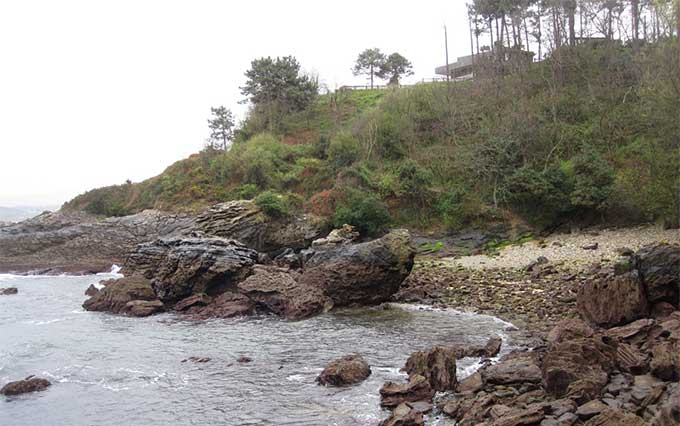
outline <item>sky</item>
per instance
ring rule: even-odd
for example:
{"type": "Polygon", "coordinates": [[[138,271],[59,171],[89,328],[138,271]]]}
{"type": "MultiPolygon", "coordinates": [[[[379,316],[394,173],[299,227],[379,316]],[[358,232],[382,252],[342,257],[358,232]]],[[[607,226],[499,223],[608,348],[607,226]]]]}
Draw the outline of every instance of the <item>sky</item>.
{"type": "Polygon", "coordinates": [[[465,0],[372,1],[156,0],[1,0],[0,5],[0,206],[31,205],[58,205],[89,189],[131,181],[137,182],[161,173],[170,164],[202,149],[208,134],[207,123],[211,106],[225,105],[242,118],[246,111],[239,88],[245,81],[244,74],[253,59],[265,56],[295,55],[305,71],[317,73],[322,83],[332,90],[342,85],[367,84],[364,76],[353,77],[351,69],[358,54],[366,48],[378,47],[385,53],[399,52],[412,62],[415,75],[402,81],[407,84],[434,77],[434,68],[445,63],[443,26],[448,25],[450,62],[470,52],[465,0]]]}

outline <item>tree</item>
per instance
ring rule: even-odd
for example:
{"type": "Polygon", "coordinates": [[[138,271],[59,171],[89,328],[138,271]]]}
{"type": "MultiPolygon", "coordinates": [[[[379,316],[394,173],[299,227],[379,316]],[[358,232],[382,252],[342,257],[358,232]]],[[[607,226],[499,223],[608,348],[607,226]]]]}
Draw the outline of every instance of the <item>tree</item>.
{"type": "Polygon", "coordinates": [[[383,79],[389,79],[389,85],[398,85],[401,77],[404,76],[413,75],[412,68],[412,64],[404,57],[398,53],[392,53],[380,66],[376,75],[383,79]]]}
{"type": "Polygon", "coordinates": [[[255,109],[263,112],[270,130],[273,131],[274,126],[278,124],[282,116],[287,113],[305,110],[318,95],[318,81],[314,78],[301,72],[301,67],[297,60],[291,56],[273,58],[269,57],[257,59],[251,62],[251,69],[245,72],[247,80],[245,86],[241,87],[241,93],[254,105],[255,109]]]}
{"type": "Polygon", "coordinates": [[[380,68],[386,60],[385,56],[378,48],[368,49],[359,54],[352,72],[355,76],[363,74],[370,76],[370,86],[372,90],[374,86],[374,77],[380,68]]]}
{"type": "Polygon", "coordinates": [[[208,126],[210,130],[209,142],[210,146],[214,148],[217,145],[221,145],[221,148],[226,151],[229,141],[231,141],[233,136],[233,128],[235,124],[234,117],[231,111],[223,106],[216,107],[211,107],[212,118],[208,119],[208,126]]]}

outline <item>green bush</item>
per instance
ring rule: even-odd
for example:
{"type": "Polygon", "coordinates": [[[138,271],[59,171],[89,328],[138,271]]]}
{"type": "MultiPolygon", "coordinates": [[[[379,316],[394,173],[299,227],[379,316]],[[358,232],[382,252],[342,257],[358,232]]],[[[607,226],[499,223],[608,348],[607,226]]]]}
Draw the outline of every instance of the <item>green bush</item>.
{"type": "Polygon", "coordinates": [[[346,196],[346,201],[338,206],[333,217],[333,226],[340,227],[345,224],[349,224],[355,226],[362,235],[375,235],[382,231],[391,218],[386,205],[378,198],[374,195],[370,193],[358,190],[353,190],[346,196]]]}
{"type": "Polygon", "coordinates": [[[571,207],[569,200],[571,192],[570,183],[568,177],[562,169],[557,167],[552,167],[544,171],[537,170],[528,166],[516,170],[507,180],[505,189],[510,206],[516,211],[534,221],[544,225],[549,224],[556,220],[559,216],[568,211],[571,207]]]}
{"type": "Polygon", "coordinates": [[[591,148],[588,148],[573,159],[573,175],[574,187],[570,197],[571,203],[574,207],[590,210],[601,211],[605,210],[608,205],[608,201],[613,188],[614,180],[613,170],[597,151],[591,148]]]}
{"type": "Polygon", "coordinates": [[[239,199],[249,200],[255,198],[259,191],[258,185],[252,184],[245,184],[240,186],[237,190],[238,195],[239,199]]]}
{"type": "Polygon", "coordinates": [[[338,169],[350,166],[359,159],[360,148],[356,139],[349,133],[345,132],[341,132],[334,137],[331,141],[328,148],[328,160],[332,166],[338,169]]]}
{"type": "Polygon", "coordinates": [[[287,197],[270,191],[266,191],[255,197],[255,202],[262,210],[266,214],[271,217],[278,218],[287,216],[289,213],[289,205],[287,197]]]}
{"type": "Polygon", "coordinates": [[[414,160],[407,160],[398,167],[398,176],[401,192],[411,199],[422,203],[428,199],[428,189],[433,179],[433,173],[428,169],[418,165],[414,160]]]}

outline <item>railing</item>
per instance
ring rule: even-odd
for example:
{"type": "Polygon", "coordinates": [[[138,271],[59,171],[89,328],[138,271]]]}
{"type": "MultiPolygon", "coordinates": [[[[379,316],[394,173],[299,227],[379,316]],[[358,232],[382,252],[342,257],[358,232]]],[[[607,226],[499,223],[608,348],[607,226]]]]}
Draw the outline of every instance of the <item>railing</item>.
{"type": "Polygon", "coordinates": [[[384,90],[388,88],[390,86],[384,85],[373,85],[372,87],[369,85],[355,85],[351,86],[342,86],[337,90],[341,92],[345,91],[366,90],[384,90]]]}

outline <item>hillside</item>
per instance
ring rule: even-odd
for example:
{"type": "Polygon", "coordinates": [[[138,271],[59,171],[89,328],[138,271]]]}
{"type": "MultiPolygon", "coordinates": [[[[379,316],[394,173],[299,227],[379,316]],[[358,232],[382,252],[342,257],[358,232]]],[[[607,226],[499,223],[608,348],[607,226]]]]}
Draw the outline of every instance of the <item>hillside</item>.
{"type": "Polygon", "coordinates": [[[335,223],[350,222],[372,233],[387,224],[442,231],[518,218],[538,227],[553,227],[567,223],[630,223],[654,221],[678,227],[680,188],[680,57],[678,43],[664,42],[634,47],[585,45],[558,49],[546,60],[536,63],[480,63],[475,81],[423,84],[380,91],[337,92],[319,96],[307,110],[286,114],[276,126],[266,125],[258,109],[251,112],[229,152],[207,149],[171,166],[160,175],[145,181],[92,190],[65,204],[63,208],[113,216],[129,214],[150,208],[178,211],[196,211],[212,203],[241,198],[255,198],[273,214],[283,214],[294,208],[318,213],[335,223]]]}

